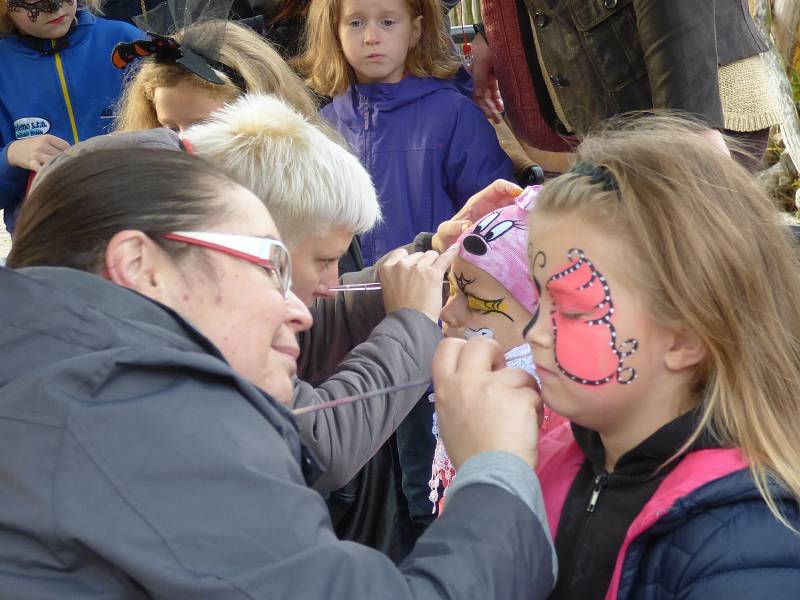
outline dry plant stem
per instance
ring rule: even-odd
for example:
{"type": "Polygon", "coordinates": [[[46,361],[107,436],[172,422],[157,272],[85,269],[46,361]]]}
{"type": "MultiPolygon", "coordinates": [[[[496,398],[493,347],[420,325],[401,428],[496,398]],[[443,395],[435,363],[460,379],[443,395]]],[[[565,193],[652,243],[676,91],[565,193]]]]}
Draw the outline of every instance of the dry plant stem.
{"type": "Polygon", "coordinates": [[[358,401],[409,389],[430,383],[430,379],[425,378],[408,382],[401,384],[364,393],[346,397],[316,405],[309,406],[293,410],[293,415],[298,416],[326,409],[333,408],[344,405],[351,404],[358,401]]]}

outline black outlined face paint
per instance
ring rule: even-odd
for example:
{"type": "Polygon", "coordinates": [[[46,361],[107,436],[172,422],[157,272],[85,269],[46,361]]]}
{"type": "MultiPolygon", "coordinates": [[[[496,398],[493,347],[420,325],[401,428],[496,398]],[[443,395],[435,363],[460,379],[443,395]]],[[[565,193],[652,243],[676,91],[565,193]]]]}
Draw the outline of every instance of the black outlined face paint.
{"type": "Polygon", "coordinates": [[[571,248],[567,254],[571,264],[547,279],[546,288],[553,302],[551,313],[555,359],[558,369],[573,381],[586,385],[601,385],[614,381],[623,384],[630,384],[636,377],[636,369],[624,366],[624,359],[638,350],[638,340],[633,338],[619,342],[613,321],[615,310],[609,286],[605,278],[579,248],[571,248]]]}
{"type": "Polygon", "coordinates": [[[463,273],[457,273],[455,277],[457,285],[466,298],[468,307],[472,310],[480,311],[484,315],[492,313],[500,314],[513,322],[514,320],[510,315],[505,312],[508,308],[504,298],[494,299],[486,299],[480,298],[468,292],[466,288],[476,280],[474,279],[470,280],[464,277],[463,273]]]}
{"type": "Polygon", "coordinates": [[[34,2],[27,2],[24,0],[8,0],[8,12],[14,12],[19,10],[23,10],[27,12],[28,17],[31,22],[36,22],[40,14],[47,14],[56,13],[65,4],[72,6],[75,0],[37,0],[34,2]]]}
{"type": "MultiPolygon", "coordinates": [[[[529,273],[535,289],[536,297],[541,299],[542,286],[535,274],[536,268],[544,268],[547,263],[547,257],[543,251],[539,251],[531,257],[533,250],[533,246],[531,242],[528,243],[528,255],[530,259],[529,273]]],[[[523,339],[527,338],[528,333],[534,326],[538,320],[540,312],[540,303],[537,302],[535,310],[529,322],[524,327],[522,333],[523,339]]]]}

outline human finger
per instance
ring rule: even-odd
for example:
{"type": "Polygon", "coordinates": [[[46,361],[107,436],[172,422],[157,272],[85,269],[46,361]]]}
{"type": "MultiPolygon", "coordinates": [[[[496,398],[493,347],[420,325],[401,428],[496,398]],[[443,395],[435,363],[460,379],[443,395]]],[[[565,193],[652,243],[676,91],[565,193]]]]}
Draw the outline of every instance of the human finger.
{"type": "Polygon", "coordinates": [[[397,248],[388,254],[383,261],[382,266],[386,267],[394,264],[398,262],[409,255],[405,248],[397,248]]]}
{"type": "Polygon", "coordinates": [[[60,138],[56,136],[48,136],[47,143],[54,148],[60,153],[67,149],[71,146],[67,141],[60,138]]]}
{"type": "Polygon", "coordinates": [[[445,252],[450,246],[456,242],[463,232],[467,230],[471,225],[472,221],[464,219],[447,220],[440,224],[431,241],[432,248],[441,253],[445,252]]]}
{"type": "Polygon", "coordinates": [[[429,267],[435,264],[436,260],[439,258],[440,254],[437,250],[430,250],[421,254],[419,260],[415,263],[419,267],[429,267]]]}
{"type": "Polygon", "coordinates": [[[496,341],[483,338],[475,338],[468,341],[461,353],[458,362],[458,370],[470,373],[488,372],[497,370],[506,366],[505,357],[500,346],[496,341]]]}
{"type": "Polygon", "coordinates": [[[458,247],[452,244],[446,251],[437,255],[434,261],[434,266],[443,274],[448,270],[458,254],[458,247]]]}
{"type": "Polygon", "coordinates": [[[434,355],[432,366],[432,375],[435,382],[451,375],[455,372],[458,366],[460,354],[466,344],[466,340],[454,338],[445,338],[440,342],[434,355]]]}
{"type": "Polygon", "coordinates": [[[467,202],[464,207],[454,218],[465,219],[474,222],[478,220],[490,212],[509,205],[513,203],[515,198],[523,192],[522,188],[515,184],[506,180],[498,179],[482,190],[473,195],[467,202]]]}

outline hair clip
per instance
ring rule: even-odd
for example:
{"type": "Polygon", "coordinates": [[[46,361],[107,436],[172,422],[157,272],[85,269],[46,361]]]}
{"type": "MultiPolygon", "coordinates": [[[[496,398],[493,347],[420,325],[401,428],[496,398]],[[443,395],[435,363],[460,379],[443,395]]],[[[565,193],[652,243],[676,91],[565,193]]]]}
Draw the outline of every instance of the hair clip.
{"type": "Polygon", "coordinates": [[[607,167],[584,161],[579,161],[572,166],[568,172],[590,177],[591,184],[602,184],[603,191],[619,191],[619,186],[615,177],[607,167]]]}
{"type": "Polygon", "coordinates": [[[217,61],[210,61],[198,53],[181,44],[171,37],[148,32],[152,39],[148,40],[138,40],[126,43],[119,43],[114,47],[111,57],[112,62],[118,69],[124,69],[131,63],[137,60],[151,56],[158,62],[175,63],[187,69],[202,79],[214,84],[221,85],[226,83],[213,69],[224,72],[238,88],[246,93],[247,87],[242,76],[232,68],[217,61]]]}

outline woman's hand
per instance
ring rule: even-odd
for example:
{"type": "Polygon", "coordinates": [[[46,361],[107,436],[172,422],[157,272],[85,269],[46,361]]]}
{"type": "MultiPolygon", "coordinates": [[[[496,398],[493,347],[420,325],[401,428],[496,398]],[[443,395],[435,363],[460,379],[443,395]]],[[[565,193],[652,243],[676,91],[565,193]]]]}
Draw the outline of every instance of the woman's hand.
{"type": "Polygon", "coordinates": [[[504,355],[499,345],[494,340],[474,339],[467,341],[449,338],[442,341],[434,357],[433,372],[437,417],[441,435],[451,460],[457,469],[469,458],[479,453],[489,451],[505,451],[520,457],[533,468],[536,462],[536,450],[539,416],[542,406],[534,378],[523,370],[506,367],[504,355]]]}
{"type": "Polygon", "coordinates": [[[492,52],[485,39],[480,35],[476,35],[472,42],[472,52],[473,60],[471,70],[474,88],[473,99],[489,120],[500,123],[504,108],[497,81],[494,71],[492,52]]]}
{"type": "Polygon", "coordinates": [[[7,154],[9,163],[15,166],[37,172],[50,162],[54,158],[70,147],[69,143],[62,139],[52,135],[46,134],[15,141],[8,146],[7,154]]]}
{"type": "Polygon", "coordinates": [[[405,249],[399,248],[390,253],[381,263],[378,268],[386,314],[402,308],[411,308],[419,310],[437,323],[443,304],[443,282],[445,275],[456,255],[456,249],[451,249],[441,254],[433,250],[423,253],[416,253],[409,255],[405,249]]]}
{"type": "Polygon", "coordinates": [[[475,194],[469,199],[459,212],[454,215],[451,219],[440,224],[432,240],[432,248],[441,253],[448,249],[468,227],[488,213],[513,203],[515,198],[524,191],[517,185],[505,180],[499,179],[475,194]]]}

